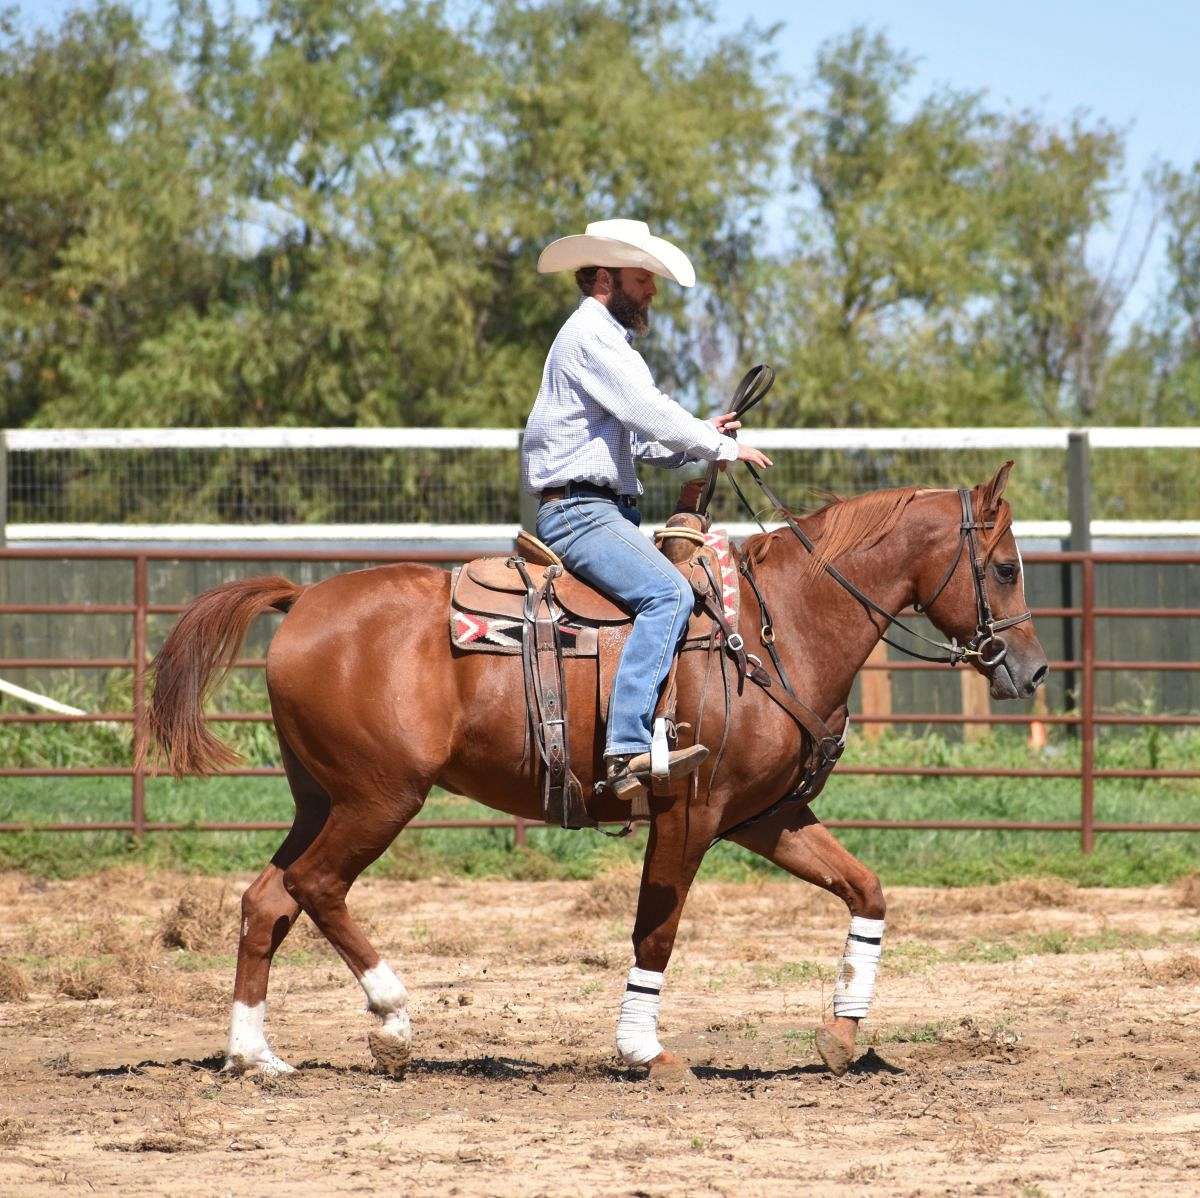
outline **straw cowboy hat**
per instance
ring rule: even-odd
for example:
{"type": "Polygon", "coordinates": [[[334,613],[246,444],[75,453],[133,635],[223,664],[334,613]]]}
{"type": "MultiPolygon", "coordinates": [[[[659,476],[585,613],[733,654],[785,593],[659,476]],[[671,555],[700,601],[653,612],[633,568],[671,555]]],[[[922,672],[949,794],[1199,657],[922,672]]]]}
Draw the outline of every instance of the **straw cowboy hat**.
{"type": "Polygon", "coordinates": [[[567,236],[552,242],[540,255],[537,266],[538,273],[552,273],[591,266],[640,268],[670,279],[685,287],[693,286],[696,279],[694,268],[685,254],[669,241],[652,235],[644,222],[624,219],[614,219],[588,223],[584,234],[567,236]]]}

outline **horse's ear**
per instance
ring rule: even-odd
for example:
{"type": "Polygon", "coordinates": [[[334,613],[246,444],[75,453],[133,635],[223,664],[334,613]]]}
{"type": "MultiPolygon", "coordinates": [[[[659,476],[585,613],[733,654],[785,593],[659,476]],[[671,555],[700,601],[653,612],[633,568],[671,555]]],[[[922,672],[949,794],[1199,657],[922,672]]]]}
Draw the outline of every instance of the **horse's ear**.
{"type": "Polygon", "coordinates": [[[1003,463],[991,480],[987,483],[975,488],[976,492],[980,494],[980,512],[986,515],[994,515],[999,508],[999,504],[1008,481],[1009,475],[1014,464],[1011,459],[1003,463]]]}

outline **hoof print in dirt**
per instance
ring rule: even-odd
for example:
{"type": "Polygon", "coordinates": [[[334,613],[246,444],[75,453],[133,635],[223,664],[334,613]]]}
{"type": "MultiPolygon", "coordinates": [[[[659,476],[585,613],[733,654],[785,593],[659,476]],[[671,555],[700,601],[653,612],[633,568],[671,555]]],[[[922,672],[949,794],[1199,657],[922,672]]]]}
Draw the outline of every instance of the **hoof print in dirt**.
{"type": "Polygon", "coordinates": [[[411,1047],[407,1042],[385,1035],[378,1031],[372,1031],[368,1037],[369,1048],[380,1072],[397,1080],[401,1080],[405,1077],[411,1058],[411,1047]]]}

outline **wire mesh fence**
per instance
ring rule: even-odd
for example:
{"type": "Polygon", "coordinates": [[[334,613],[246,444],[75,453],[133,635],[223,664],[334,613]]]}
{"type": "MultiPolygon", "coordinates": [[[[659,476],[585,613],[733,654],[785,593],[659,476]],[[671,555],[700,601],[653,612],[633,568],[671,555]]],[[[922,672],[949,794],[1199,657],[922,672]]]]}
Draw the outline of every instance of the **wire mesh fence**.
{"type": "MultiPolygon", "coordinates": [[[[207,430],[19,430],[7,434],[7,520],[13,536],[55,535],[54,526],[206,526],[239,529],[279,527],[513,526],[521,520],[517,430],[323,429],[207,430]]],[[[913,484],[941,487],[973,485],[990,477],[1000,462],[1010,457],[1017,463],[1007,493],[1021,522],[1064,522],[1068,514],[1067,430],[1055,429],[934,429],[930,430],[762,430],[746,435],[775,459],[771,483],[790,505],[799,510],[819,504],[830,494],[851,495],[877,488],[913,484]]],[[[1200,490],[1194,486],[1200,429],[1091,429],[1091,516],[1100,522],[1200,521],[1200,490]]],[[[642,470],[646,521],[662,520],[674,507],[681,471],[642,470]]],[[[718,488],[712,515],[721,523],[747,520],[731,488],[718,488]]]]}

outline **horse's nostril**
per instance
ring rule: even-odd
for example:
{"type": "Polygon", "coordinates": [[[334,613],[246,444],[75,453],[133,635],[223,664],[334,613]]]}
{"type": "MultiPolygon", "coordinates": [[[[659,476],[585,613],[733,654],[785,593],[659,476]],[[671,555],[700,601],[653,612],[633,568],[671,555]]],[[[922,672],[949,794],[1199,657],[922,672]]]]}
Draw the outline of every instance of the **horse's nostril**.
{"type": "Polygon", "coordinates": [[[1044,682],[1048,674],[1048,665],[1044,663],[1033,673],[1027,686],[1027,694],[1033,694],[1044,682]]]}

